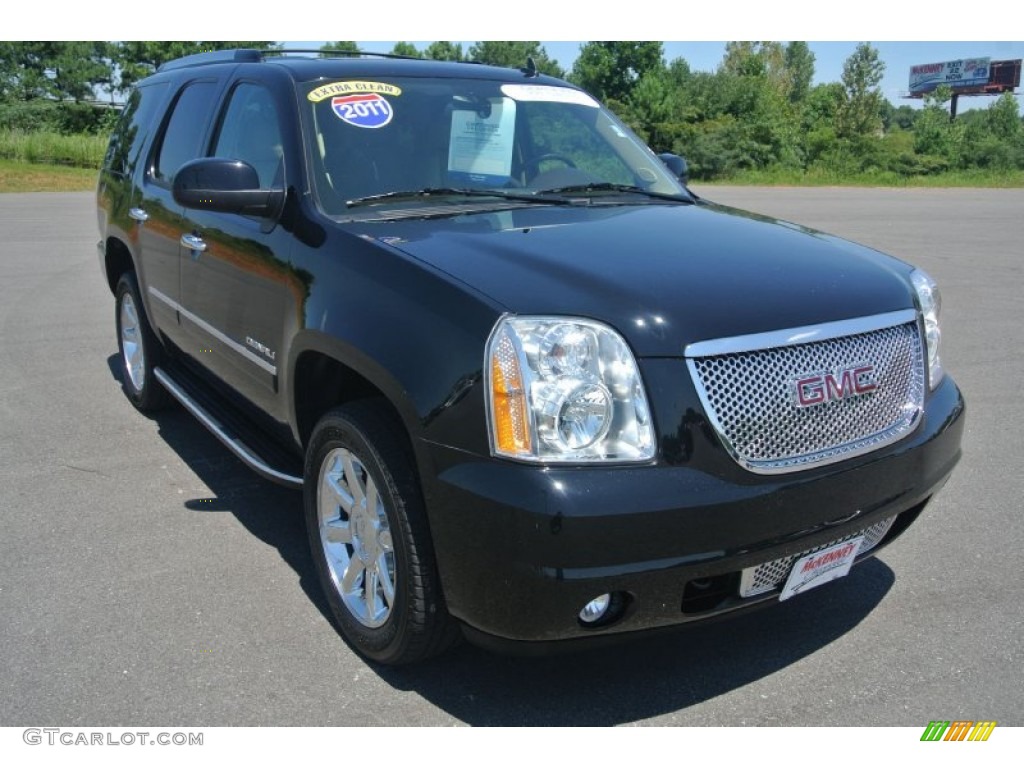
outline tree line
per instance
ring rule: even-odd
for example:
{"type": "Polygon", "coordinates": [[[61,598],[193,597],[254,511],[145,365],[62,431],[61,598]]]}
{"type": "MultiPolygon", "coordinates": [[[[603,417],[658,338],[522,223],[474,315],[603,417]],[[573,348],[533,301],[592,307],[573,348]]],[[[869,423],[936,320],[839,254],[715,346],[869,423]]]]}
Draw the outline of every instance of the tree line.
{"type": "MultiPolygon", "coordinates": [[[[661,42],[587,42],[569,70],[563,69],[538,42],[483,41],[464,47],[459,43],[436,41],[421,50],[406,41],[395,44],[392,54],[446,61],[468,60],[520,69],[531,58],[539,71],[574,82],[604,102],[656,151],[672,151],[687,158],[693,179],[727,178],[741,172],[779,169],[846,177],[879,172],[910,176],[960,170],[1012,171],[1024,168],[1024,129],[1015,96],[1005,93],[987,109],[964,112],[951,122],[947,106],[952,93],[944,87],[927,97],[922,109],[891,105],[879,88],[886,66],[870,43],[859,44],[844,64],[840,81],[814,85],[815,56],[805,42],[729,42],[720,64],[714,72],[693,71],[683,57],[666,62],[661,42]]],[[[119,102],[136,82],[170,59],[202,51],[241,47],[275,50],[281,46],[271,41],[207,42],[0,42],[0,128],[30,130],[43,127],[65,133],[106,131],[113,115],[88,103],[100,98],[119,102]]],[[[321,45],[322,55],[359,54],[359,45],[349,40],[321,45]]]]}

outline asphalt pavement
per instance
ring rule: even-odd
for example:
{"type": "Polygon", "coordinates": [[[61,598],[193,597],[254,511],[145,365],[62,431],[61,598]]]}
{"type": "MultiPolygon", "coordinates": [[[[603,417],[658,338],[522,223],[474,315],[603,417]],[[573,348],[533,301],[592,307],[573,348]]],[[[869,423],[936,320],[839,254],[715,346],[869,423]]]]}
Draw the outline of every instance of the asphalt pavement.
{"type": "Polygon", "coordinates": [[[697,192],[718,201],[819,228],[900,256],[928,270],[943,290],[943,354],[946,368],[965,392],[968,405],[963,460],[948,485],[905,536],[847,578],[766,611],[639,643],[572,655],[538,659],[499,657],[466,645],[417,668],[381,669],[366,664],[343,643],[328,619],[307,549],[299,494],[265,482],[239,463],[180,408],[148,419],[129,406],[116,379],[113,299],[99,271],[94,197],[88,193],[0,195],[0,665],[0,726],[435,725],[895,725],[924,727],[931,720],[996,720],[1001,725],[1024,725],[1024,611],[1021,606],[1022,503],[1024,345],[1022,335],[1024,190],[909,190],[698,187],[697,192]]]}

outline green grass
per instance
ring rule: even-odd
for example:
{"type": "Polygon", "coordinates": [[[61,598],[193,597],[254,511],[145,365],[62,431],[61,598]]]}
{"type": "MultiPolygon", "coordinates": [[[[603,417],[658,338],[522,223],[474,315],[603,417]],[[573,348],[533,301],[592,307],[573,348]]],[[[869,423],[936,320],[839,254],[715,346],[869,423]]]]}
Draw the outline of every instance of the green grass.
{"type": "Polygon", "coordinates": [[[0,192],[73,191],[95,189],[97,175],[107,144],[106,137],[87,135],[65,135],[49,132],[24,133],[19,131],[1,130],[0,135],[0,192]]]}
{"type": "Polygon", "coordinates": [[[24,163],[0,159],[0,192],[42,192],[65,191],[83,191],[96,189],[97,171],[90,169],[24,163]]]}
{"type": "Polygon", "coordinates": [[[789,169],[772,169],[737,173],[727,179],[708,181],[693,181],[697,184],[706,185],[822,186],[895,187],[962,187],[1015,188],[1024,187],[1024,170],[996,171],[976,169],[959,171],[949,171],[930,175],[906,176],[889,171],[879,171],[848,175],[832,173],[818,169],[804,171],[789,169]]]}
{"type": "Polygon", "coordinates": [[[10,160],[25,163],[41,164],[97,170],[100,166],[108,141],[106,137],[87,135],[64,135],[48,132],[25,133],[17,131],[0,131],[0,159],[10,160]]]}

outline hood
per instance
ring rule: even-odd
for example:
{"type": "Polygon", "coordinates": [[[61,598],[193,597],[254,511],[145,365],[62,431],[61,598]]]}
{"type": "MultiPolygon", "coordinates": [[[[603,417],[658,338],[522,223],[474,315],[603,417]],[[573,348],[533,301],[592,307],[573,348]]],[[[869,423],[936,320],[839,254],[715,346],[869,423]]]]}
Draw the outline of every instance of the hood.
{"type": "Polygon", "coordinates": [[[572,315],[602,320],[623,333],[638,356],[677,356],[693,342],[860,317],[914,307],[906,264],[870,249],[792,224],[716,205],[648,205],[537,207],[416,220],[356,222],[347,225],[363,237],[401,250],[481,292],[511,313],[572,315]]]}

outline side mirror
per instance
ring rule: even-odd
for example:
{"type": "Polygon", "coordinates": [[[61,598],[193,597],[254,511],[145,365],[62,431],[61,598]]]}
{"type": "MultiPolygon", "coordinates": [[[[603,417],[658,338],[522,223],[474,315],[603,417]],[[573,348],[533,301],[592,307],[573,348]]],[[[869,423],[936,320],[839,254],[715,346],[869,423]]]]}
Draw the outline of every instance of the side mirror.
{"type": "Polygon", "coordinates": [[[688,184],[688,166],[685,159],[678,155],[671,153],[662,153],[657,156],[670,171],[674,175],[680,179],[684,184],[688,184]]]}
{"type": "Polygon", "coordinates": [[[174,200],[181,205],[190,208],[262,217],[276,216],[281,210],[286,195],[283,189],[260,189],[258,174],[251,165],[242,161],[220,158],[203,158],[185,163],[175,174],[172,191],[174,200]]]}

